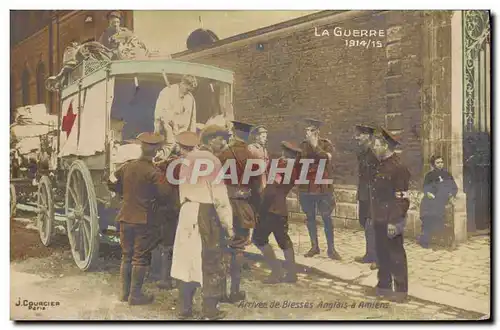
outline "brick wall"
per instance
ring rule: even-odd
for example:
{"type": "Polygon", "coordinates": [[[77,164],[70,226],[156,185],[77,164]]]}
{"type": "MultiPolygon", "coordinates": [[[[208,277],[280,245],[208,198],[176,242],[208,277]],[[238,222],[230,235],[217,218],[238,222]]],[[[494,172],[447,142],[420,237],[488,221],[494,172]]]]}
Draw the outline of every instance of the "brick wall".
{"type": "MultiPolygon", "coordinates": [[[[401,157],[410,170],[412,176],[411,189],[411,207],[407,220],[407,236],[417,236],[420,232],[419,207],[420,193],[423,177],[424,154],[421,139],[424,134],[423,109],[425,100],[423,95],[424,63],[428,63],[430,55],[427,50],[428,30],[424,27],[429,15],[440,15],[436,12],[408,11],[389,12],[367,13],[357,18],[316,26],[318,31],[329,30],[330,36],[316,37],[313,28],[292,31],[276,36],[265,41],[263,50],[256,49],[259,42],[249,42],[244,45],[210,53],[210,55],[180,54],[179,59],[188,58],[192,61],[221,67],[235,72],[234,100],[235,117],[252,123],[265,125],[269,128],[270,150],[277,151],[281,139],[301,140],[302,136],[300,120],[305,117],[314,117],[324,120],[326,124],[322,131],[323,135],[332,140],[336,148],[335,175],[337,206],[334,216],[336,226],[358,228],[355,188],[357,181],[357,165],[355,155],[352,150],[352,127],[357,123],[384,125],[402,138],[401,157]],[[370,40],[383,40],[384,48],[345,47],[345,38],[332,36],[334,27],[357,29],[386,30],[385,38],[370,37],[370,40]]],[[[292,219],[303,220],[304,216],[295,197],[291,193],[288,204],[292,219]]],[[[442,40],[445,47],[450,41],[442,40]]]]}
{"type": "Polygon", "coordinates": [[[420,104],[420,85],[422,78],[421,52],[422,28],[422,18],[420,12],[366,13],[361,17],[317,26],[318,32],[327,29],[331,36],[316,37],[313,29],[297,30],[279,35],[262,42],[264,50],[259,50],[256,43],[250,42],[241,46],[203,56],[194,55],[191,61],[217,66],[235,72],[234,105],[236,119],[265,125],[269,128],[270,151],[278,151],[280,140],[287,139],[300,141],[303,135],[301,121],[305,117],[315,117],[326,121],[321,134],[331,140],[336,148],[335,167],[335,183],[355,185],[357,172],[355,155],[353,151],[352,128],[357,123],[385,125],[400,132],[404,146],[403,158],[410,168],[413,178],[420,181],[422,167],[420,142],[415,134],[415,130],[419,130],[421,117],[420,104]],[[389,40],[392,44],[380,48],[345,47],[345,37],[337,37],[332,34],[335,27],[346,29],[392,30],[391,39],[372,37],[371,40],[382,40],[385,45],[389,40]]]}
{"type": "MultiPolygon", "coordinates": [[[[109,11],[74,11],[63,14],[59,19],[59,36],[55,17],[52,22],[53,44],[52,54],[49,49],[49,26],[47,26],[18,43],[11,48],[11,63],[10,63],[12,79],[14,83],[10,88],[14,88],[14,102],[11,102],[11,107],[18,108],[16,107],[23,106],[21,88],[21,79],[24,69],[27,68],[30,75],[29,88],[31,104],[35,104],[37,99],[36,72],[37,65],[42,61],[45,65],[46,78],[59,72],[64,50],[69,44],[72,39],[83,42],[92,38],[98,39],[100,35],[106,28],[108,24],[106,16],[109,11]],[[92,15],[93,19],[93,23],[85,23],[85,16],[92,15]],[[49,61],[52,61],[52,72],[49,72],[49,61]],[[59,38],[59,54],[58,51],[58,36],[59,38]]],[[[132,28],[132,11],[124,11],[124,16],[123,25],[132,28]]],[[[57,103],[55,99],[50,106],[52,113],[56,113],[57,103]]],[[[50,94],[46,93],[46,102],[49,106],[50,94]]],[[[24,23],[28,26],[31,22],[27,21],[24,23]]]]}

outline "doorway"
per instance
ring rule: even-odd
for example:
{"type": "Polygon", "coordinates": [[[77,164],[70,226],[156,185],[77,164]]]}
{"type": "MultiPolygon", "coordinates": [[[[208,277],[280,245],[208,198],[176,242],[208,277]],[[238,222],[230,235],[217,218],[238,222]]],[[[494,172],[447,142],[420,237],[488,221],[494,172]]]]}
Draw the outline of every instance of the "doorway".
{"type": "Polygon", "coordinates": [[[464,139],[463,143],[464,153],[464,192],[466,193],[467,225],[469,232],[489,232],[491,225],[491,136],[490,132],[491,104],[490,86],[491,82],[490,31],[489,11],[463,11],[463,32],[464,94],[463,111],[464,139]]]}

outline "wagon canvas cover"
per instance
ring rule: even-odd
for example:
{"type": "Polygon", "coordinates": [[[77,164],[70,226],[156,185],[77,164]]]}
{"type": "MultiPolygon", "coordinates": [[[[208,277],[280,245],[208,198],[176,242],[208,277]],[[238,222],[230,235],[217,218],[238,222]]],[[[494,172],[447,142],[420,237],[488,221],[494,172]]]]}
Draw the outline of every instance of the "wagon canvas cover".
{"type": "Polygon", "coordinates": [[[11,125],[10,129],[19,141],[16,147],[20,154],[26,154],[34,150],[38,150],[40,147],[40,136],[48,134],[55,129],[57,122],[57,116],[48,114],[46,104],[38,104],[18,108],[16,111],[16,118],[15,123],[11,125]]]}
{"type": "MultiPolygon", "coordinates": [[[[70,156],[90,156],[105,151],[106,125],[106,118],[107,114],[106,107],[106,81],[101,81],[83,90],[79,93],[74,94],[62,101],[62,118],[60,128],[60,148],[59,157],[70,156]]],[[[109,86],[113,86],[115,78],[111,78],[109,86]]],[[[112,93],[108,93],[110,99],[108,105],[112,102],[112,93]]]]}

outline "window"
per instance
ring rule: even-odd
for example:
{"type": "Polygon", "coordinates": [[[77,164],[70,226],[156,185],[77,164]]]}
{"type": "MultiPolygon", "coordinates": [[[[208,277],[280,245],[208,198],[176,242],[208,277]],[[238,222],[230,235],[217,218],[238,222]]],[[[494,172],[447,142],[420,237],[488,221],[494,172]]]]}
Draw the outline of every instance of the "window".
{"type": "Polygon", "coordinates": [[[37,104],[45,103],[46,96],[46,92],[44,84],[45,82],[45,67],[44,63],[40,61],[37,67],[36,78],[37,98],[37,104]]]}
{"type": "Polygon", "coordinates": [[[23,106],[31,104],[30,103],[30,95],[29,84],[30,76],[29,72],[27,68],[24,69],[22,76],[22,98],[23,106]]]}

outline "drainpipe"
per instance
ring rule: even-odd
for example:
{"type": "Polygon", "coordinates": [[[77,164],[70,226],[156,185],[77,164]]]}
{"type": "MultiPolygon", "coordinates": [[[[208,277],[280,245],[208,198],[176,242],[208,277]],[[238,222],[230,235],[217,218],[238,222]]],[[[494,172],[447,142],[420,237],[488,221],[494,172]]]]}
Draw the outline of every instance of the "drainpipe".
{"type": "MultiPolygon", "coordinates": [[[[49,57],[48,55],[49,61],[49,76],[50,76],[54,75],[53,60],[53,49],[54,45],[53,34],[53,15],[51,15],[49,23],[49,53],[48,51],[49,57]]],[[[54,103],[53,105],[54,100],[53,93],[49,93],[49,105],[50,113],[53,113],[54,107],[54,103]]]]}

